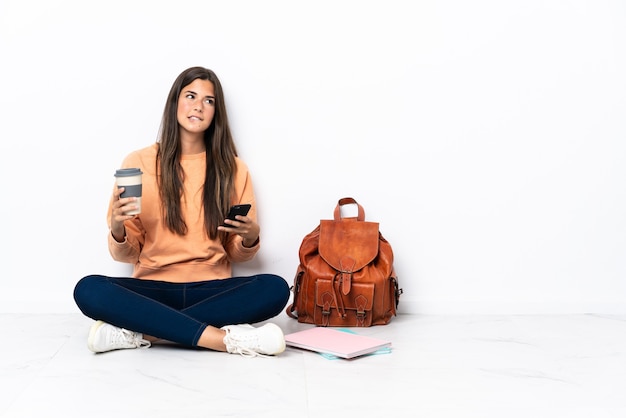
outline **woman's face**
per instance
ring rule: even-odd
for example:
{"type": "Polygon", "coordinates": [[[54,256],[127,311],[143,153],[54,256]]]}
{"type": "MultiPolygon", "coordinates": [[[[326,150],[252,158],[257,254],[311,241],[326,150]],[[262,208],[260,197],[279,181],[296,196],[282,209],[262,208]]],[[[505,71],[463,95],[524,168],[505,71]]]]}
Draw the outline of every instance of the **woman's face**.
{"type": "Polygon", "coordinates": [[[215,96],[213,83],[207,80],[197,79],[188,85],[183,87],[178,99],[177,119],[181,129],[190,133],[202,133],[208,129],[213,119],[215,112],[215,96]]]}

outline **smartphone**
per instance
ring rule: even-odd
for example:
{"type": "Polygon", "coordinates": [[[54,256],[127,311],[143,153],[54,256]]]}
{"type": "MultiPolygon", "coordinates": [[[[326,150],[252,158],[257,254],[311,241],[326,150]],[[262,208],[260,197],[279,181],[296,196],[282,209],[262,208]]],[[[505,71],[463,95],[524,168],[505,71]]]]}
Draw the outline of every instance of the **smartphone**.
{"type": "MultiPolygon", "coordinates": [[[[237,215],[241,215],[243,216],[247,215],[251,207],[251,204],[241,204],[237,205],[232,205],[227,216],[226,215],[226,219],[236,220],[235,216],[237,215]]],[[[223,223],[222,226],[231,227],[233,226],[223,223]]]]}

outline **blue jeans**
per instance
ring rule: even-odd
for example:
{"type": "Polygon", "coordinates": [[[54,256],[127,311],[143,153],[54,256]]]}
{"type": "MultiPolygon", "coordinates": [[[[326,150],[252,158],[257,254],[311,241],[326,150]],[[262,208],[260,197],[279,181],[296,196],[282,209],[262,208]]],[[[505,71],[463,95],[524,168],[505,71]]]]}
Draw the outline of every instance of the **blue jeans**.
{"type": "Polygon", "coordinates": [[[283,278],[270,274],[260,274],[254,276],[186,283],[177,283],[129,278],[119,278],[96,275],[85,276],[76,284],[74,291],[74,298],[81,311],[90,318],[103,321],[119,327],[188,346],[196,347],[200,336],[207,326],[221,327],[225,325],[260,322],[278,315],[285,307],[290,295],[289,286],[283,278]]]}

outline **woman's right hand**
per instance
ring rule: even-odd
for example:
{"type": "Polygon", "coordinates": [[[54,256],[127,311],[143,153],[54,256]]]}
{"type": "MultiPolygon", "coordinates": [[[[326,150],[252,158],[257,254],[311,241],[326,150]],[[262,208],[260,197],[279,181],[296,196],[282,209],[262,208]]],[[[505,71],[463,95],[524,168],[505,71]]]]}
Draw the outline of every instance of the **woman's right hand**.
{"type": "Polygon", "coordinates": [[[132,197],[120,198],[121,193],[125,190],[123,186],[114,190],[113,202],[111,212],[111,232],[116,241],[121,242],[125,239],[125,232],[124,221],[131,219],[136,215],[126,215],[125,213],[134,209],[137,209],[136,198],[132,197]]]}

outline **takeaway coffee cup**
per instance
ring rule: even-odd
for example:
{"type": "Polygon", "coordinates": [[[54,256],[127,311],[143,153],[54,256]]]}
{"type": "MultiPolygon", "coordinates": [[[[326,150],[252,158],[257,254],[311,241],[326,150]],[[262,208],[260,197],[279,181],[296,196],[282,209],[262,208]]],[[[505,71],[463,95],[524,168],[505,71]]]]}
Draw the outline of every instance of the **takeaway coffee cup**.
{"type": "Polygon", "coordinates": [[[123,187],[125,188],[124,192],[119,196],[123,198],[128,197],[137,197],[136,204],[139,207],[135,210],[132,210],[125,213],[127,215],[135,215],[141,212],[142,181],[142,171],[138,168],[126,168],[116,170],[115,174],[117,187],[123,187]]]}

